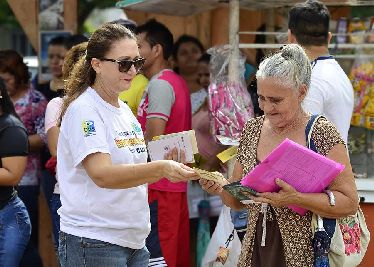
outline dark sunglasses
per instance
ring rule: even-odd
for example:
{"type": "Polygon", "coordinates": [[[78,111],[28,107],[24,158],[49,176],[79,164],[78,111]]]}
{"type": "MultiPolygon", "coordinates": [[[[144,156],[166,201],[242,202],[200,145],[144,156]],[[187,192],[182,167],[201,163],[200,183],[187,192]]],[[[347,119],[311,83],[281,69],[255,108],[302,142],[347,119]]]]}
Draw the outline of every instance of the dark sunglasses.
{"type": "Polygon", "coordinates": [[[138,72],[143,66],[145,62],[145,59],[143,58],[138,58],[134,60],[122,59],[124,60],[118,60],[106,58],[102,58],[99,60],[113,62],[118,63],[118,69],[120,72],[124,72],[124,73],[129,71],[132,65],[134,65],[136,71],[138,72]]]}

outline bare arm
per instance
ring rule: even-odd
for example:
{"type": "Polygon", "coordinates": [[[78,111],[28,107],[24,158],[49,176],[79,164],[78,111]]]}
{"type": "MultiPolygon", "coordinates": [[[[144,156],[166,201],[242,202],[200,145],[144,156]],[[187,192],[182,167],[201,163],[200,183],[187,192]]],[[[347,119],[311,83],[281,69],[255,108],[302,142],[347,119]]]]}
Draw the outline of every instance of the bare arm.
{"type": "Polygon", "coordinates": [[[153,137],[157,136],[162,135],[165,133],[166,123],[168,123],[164,120],[160,118],[148,118],[146,122],[146,129],[145,138],[146,142],[151,141],[153,137]]]}
{"type": "MultiPolygon", "coordinates": [[[[243,204],[234,197],[229,193],[222,189],[222,186],[217,183],[215,183],[212,181],[207,180],[203,179],[200,179],[200,184],[204,190],[211,194],[215,194],[220,196],[224,204],[229,207],[236,210],[240,210],[246,207],[245,206],[244,204],[243,204]]],[[[243,176],[243,166],[237,161],[236,160],[234,167],[233,173],[231,177],[227,182],[227,184],[230,183],[241,180],[243,176]]]]}
{"type": "Polygon", "coordinates": [[[327,194],[300,194],[297,205],[298,204],[324,217],[337,218],[355,214],[358,207],[358,196],[353,174],[348,155],[344,145],[338,144],[332,148],[327,157],[337,162],[344,164],[345,168],[341,174],[337,177],[329,187],[329,189],[334,193],[336,205],[334,206],[330,206],[327,194]]]}
{"type": "Polygon", "coordinates": [[[20,180],[23,175],[24,172],[27,164],[27,157],[25,156],[16,156],[12,157],[1,158],[3,168],[0,168],[0,186],[16,186],[20,180]]]}
{"type": "Polygon", "coordinates": [[[47,140],[49,151],[51,155],[56,157],[57,155],[57,144],[59,133],[60,132],[59,127],[55,126],[53,127],[51,127],[47,132],[47,140]]]}
{"type": "Polygon", "coordinates": [[[164,177],[168,177],[169,180],[173,182],[187,181],[191,179],[197,179],[198,177],[194,171],[181,163],[170,160],[163,160],[140,164],[118,164],[116,165],[112,164],[111,158],[109,154],[101,153],[95,153],[87,156],[82,162],[84,168],[96,185],[103,188],[109,188],[113,189],[118,188],[128,188],[148,183],[153,183],[164,177]]]}
{"type": "Polygon", "coordinates": [[[38,134],[33,134],[28,137],[29,142],[29,146],[30,152],[38,152],[43,148],[44,144],[43,140],[42,139],[38,134]]]}

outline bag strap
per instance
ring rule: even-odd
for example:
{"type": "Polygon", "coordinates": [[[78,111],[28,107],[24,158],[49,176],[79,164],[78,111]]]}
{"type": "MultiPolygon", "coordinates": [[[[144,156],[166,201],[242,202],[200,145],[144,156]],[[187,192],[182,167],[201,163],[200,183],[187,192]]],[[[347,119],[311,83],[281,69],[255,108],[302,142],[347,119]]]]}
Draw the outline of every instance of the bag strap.
{"type": "MultiPolygon", "coordinates": [[[[319,115],[312,115],[307,125],[305,130],[306,140],[307,147],[311,150],[317,153],[318,153],[318,151],[312,138],[312,134],[314,126],[318,120],[320,118],[325,116],[319,115]]],[[[326,231],[326,232],[331,239],[335,231],[336,223],[336,219],[332,219],[324,218],[317,214],[317,230],[322,231],[326,231]]]]}
{"type": "Polygon", "coordinates": [[[315,123],[317,122],[319,118],[324,117],[316,114],[311,116],[308,122],[305,130],[306,142],[308,148],[313,151],[317,153],[318,153],[318,151],[312,138],[312,134],[315,123]]]}

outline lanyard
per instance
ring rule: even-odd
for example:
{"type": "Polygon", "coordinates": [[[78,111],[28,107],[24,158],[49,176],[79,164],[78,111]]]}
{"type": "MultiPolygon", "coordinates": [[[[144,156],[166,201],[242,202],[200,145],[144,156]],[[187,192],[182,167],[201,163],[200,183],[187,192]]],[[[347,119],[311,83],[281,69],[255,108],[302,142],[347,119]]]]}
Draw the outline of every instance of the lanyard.
{"type": "Polygon", "coordinates": [[[317,63],[317,61],[322,60],[332,59],[335,58],[331,55],[327,55],[329,56],[321,56],[317,58],[311,62],[312,69],[314,68],[317,63]]]}

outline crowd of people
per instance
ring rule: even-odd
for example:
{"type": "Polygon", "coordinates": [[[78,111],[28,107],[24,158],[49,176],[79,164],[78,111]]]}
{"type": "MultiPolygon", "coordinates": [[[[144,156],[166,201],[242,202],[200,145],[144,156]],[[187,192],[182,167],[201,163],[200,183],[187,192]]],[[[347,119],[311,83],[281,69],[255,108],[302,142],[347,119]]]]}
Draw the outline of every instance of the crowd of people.
{"type": "Polygon", "coordinates": [[[220,196],[224,204],[236,210],[244,209],[248,211],[248,220],[238,266],[313,266],[314,257],[312,248],[311,213],[301,217],[286,206],[296,205],[329,218],[337,218],[355,214],[358,208],[358,197],[346,145],[353,105],[353,91],[351,83],[335,59],[329,54],[328,47],[331,38],[328,9],[320,2],[309,0],[292,8],[289,15],[288,45],[261,60],[255,75],[257,116],[248,121],[242,131],[234,170],[227,183],[238,181],[259,164],[286,138],[307,147],[306,131],[313,114],[321,114],[310,131],[318,153],[346,166],[328,188],[328,193],[309,194],[297,192],[293,187],[278,178],[277,183],[281,190],[277,193],[263,192],[256,197],[250,196],[255,203],[245,205],[223,190],[221,184],[203,179],[186,163],[183,152],[173,149],[165,154],[165,160],[149,161],[146,144],[157,136],[195,129],[199,154],[196,158],[197,167],[209,171],[222,171],[222,165],[215,156],[227,147],[217,143],[210,132],[209,92],[210,58],[201,42],[193,36],[182,35],[175,42],[172,33],[165,25],[153,19],[139,26],[135,22],[120,20],[102,25],[88,39],[81,35],[53,38],[48,45],[48,59],[52,80],[40,84],[37,77],[31,81],[28,70],[21,55],[13,50],[0,50],[0,266],[42,266],[38,246],[39,194],[41,188],[48,202],[53,224],[53,239],[60,267],[91,266],[155,266],[190,267],[190,231],[187,195],[187,182],[197,180],[206,192],[220,196]],[[333,194],[336,206],[329,206],[333,194]]]}

